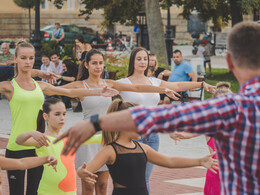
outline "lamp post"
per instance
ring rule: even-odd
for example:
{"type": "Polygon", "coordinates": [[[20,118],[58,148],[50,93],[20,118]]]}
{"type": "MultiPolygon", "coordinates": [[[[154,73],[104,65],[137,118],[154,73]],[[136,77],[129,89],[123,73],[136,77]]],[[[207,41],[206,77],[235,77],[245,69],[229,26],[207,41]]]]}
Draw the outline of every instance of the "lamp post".
{"type": "Polygon", "coordinates": [[[140,40],[141,46],[147,49],[148,51],[149,49],[149,38],[148,34],[147,23],[146,14],[143,12],[139,12],[138,17],[138,23],[140,30],[140,40]]]}
{"type": "Polygon", "coordinates": [[[34,68],[39,69],[40,69],[41,61],[41,55],[40,50],[42,46],[41,45],[40,28],[40,0],[35,0],[35,28],[34,37],[32,38],[32,42],[35,48],[35,61],[34,68]]]}
{"type": "Polygon", "coordinates": [[[173,44],[171,36],[171,32],[170,19],[170,9],[168,6],[167,13],[167,19],[166,34],[165,38],[166,44],[167,54],[168,58],[168,62],[169,66],[171,66],[172,50],[173,50],[172,47],[173,44]]]}

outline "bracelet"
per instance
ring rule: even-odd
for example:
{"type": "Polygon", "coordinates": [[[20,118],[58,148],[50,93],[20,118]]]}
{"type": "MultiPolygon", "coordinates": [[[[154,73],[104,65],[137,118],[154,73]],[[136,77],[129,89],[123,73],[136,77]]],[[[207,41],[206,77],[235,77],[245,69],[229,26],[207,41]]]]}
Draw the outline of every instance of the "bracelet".
{"type": "Polygon", "coordinates": [[[201,88],[204,88],[204,83],[206,82],[202,81],[201,84],[201,88]]]}
{"type": "Polygon", "coordinates": [[[100,124],[99,116],[97,113],[96,115],[92,115],[90,118],[90,121],[93,125],[96,132],[101,131],[101,128],[99,122],[100,124]]]}
{"type": "Polygon", "coordinates": [[[61,76],[60,78],[62,81],[63,77],[63,76],[61,76]]]}

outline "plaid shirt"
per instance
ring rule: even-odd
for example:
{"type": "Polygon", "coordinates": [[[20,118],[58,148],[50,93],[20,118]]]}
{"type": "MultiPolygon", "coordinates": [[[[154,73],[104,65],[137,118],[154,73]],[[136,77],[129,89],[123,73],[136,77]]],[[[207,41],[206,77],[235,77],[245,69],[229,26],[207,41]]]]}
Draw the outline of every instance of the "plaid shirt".
{"type": "Polygon", "coordinates": [[[147,135],[158,132],[165,133],[169,133],[176,130],[202,134],[206,134],[215,138],[216,142],[220,166],[221,184],[222,194],[260,194],[260,105],[260,76],[249,80],[241,86],[239,94],[229,94],[205,101],[201,102],[196,102],[179,105],[160,106],[152,108],[137,107],[130,109],[132,117],[136,124],[139,132],[143,135],[147,135]]]}

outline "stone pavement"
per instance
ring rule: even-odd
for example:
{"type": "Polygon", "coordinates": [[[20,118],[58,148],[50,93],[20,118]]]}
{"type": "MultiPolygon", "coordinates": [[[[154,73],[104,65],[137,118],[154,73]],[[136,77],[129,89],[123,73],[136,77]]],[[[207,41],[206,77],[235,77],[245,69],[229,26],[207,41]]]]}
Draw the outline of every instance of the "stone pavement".
{"type": "MultiPolygon", "coordinates": [[[[151,177],[151,195],[171,195],[175,194],[192,195],[203,194],[203,189],[206,170],[202,168],[173,169],[169,169],[155,166],[154,170],[151,177]]],[[[166,155],[172,156],[191,157],[196,158],[201,157],[209,153],[206,144],[204,136],[200,136],[189,140],[183,140],[179,143],[177,145],[171,140],[167,134],[160,134],[160,145],[159,152],[160,152],[166,155]]],[[[11,127],[11,115],[7,99],[2,99],[0,102],[0,153],[4,154],[10,131],[11,127]]],[[[63,129],[64,131],[74,124],[82,119],[82,113],[75,113],[71,111],[67,111],[67,121],[65,126],[63,129]]],[[[2,175],[3,195],[8,194],[8,187],[6,175],[5,171],[2,171],[2,175]]],[[[109,181],[108,190],[108,194],[111,194],[112,188],[112,184],[110,179],[109,181]]],[[[81,192],[80,187],[80,180],[77,181],[79,190],[78,195],[81,192]]]]}

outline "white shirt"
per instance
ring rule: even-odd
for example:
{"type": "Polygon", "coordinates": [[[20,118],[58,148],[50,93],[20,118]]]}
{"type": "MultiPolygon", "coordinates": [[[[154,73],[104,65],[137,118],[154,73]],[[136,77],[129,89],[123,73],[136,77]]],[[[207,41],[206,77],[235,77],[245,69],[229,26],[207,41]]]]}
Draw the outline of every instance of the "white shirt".
{"type": "Polygon", "coordinates": [[[58,75],[61,75],[59,74],[63,73],[63,67],[62,62],[64,61],[60,60],[59,59],[59,63],[57,67],[54,66],[56,65],[52,62],[51,61],[47,71],[52,72],[58,75]]]}
{"type": "Polygon", "coordinates": [[[204,47],[200,45],[198,48],[198,53],[200,58],[201,57],[205,62],[205,58],[203,54],[205,50],[205,48],[204,47]]]}
{"type": "MultiPolygon", "coordinates": [[[[122,91],[121,90],[120,95],[124,101],[127,101],[136,103],[140,105],[147,106],[154,106],[158,105],[159,101],[160,101],[160,97],[159,93],[142,93],[132,92],[122,91]]],[[[161,84],[161,80],[154,77],[148,77],[148,78],[153,86],[160,86],[161,84]]],[[[131,82],[128,78],[124,78],[116,81],[123,83],[132,84],[131,82]]]]}

